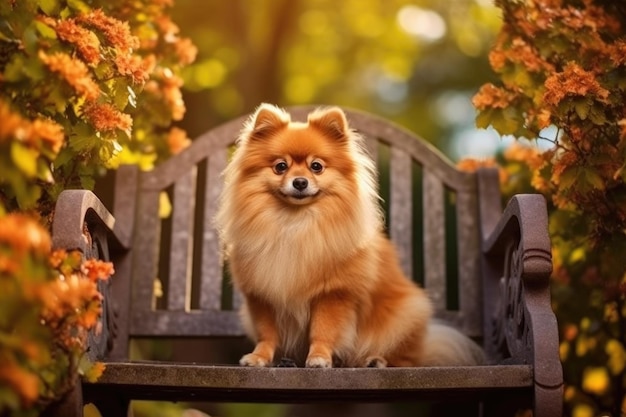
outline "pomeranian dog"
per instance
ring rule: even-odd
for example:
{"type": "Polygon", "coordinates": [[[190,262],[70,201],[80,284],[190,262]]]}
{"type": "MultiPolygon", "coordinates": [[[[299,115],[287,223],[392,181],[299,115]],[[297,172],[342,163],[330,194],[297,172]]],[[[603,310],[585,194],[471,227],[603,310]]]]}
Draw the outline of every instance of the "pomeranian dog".
{"type": "Polygon", "coordinates": [[[300,366],[325,368],[335,366],[358,367],[466,365],[483,363],[482,350],[472,341],[451,327],[436,323],[431,319],[433,310],[426,292],[402,274],[395,248],[383,232],[383,215],[380,208],[375,165],[365,150],[362,137],[349,127],[345,114],[337,107],[319,109],[309,114],[307,123],[292,122],[288,113],[272,105],[262,104],[243,127],[232,159],[224,173],[225,182],[216,221],[235,287],[243,294],[242,321],[247,334],[256,344],[254,350],[241,358],[240,365],[260,367],[274,365],[275,358],[290,357],[300,366]]]}

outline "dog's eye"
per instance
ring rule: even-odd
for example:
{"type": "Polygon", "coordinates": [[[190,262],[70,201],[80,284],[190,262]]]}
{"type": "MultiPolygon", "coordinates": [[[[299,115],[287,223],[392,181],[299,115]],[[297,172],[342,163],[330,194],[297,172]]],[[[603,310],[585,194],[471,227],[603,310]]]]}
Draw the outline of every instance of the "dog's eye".
{"type": "Polygon", "coordinates": [[[313,161],[310,166],[311,171],[318,174],[322,172],[324,168],[323,164],[321,162],[317,161],[313,161]]]}
{"type": "Polygon", "coordinates": [[[274,172],[279,175],[282,174],[287,171],[288,167],[288,164],[284,161],[280,161],[276,163],[273,168],[274,172]]]}

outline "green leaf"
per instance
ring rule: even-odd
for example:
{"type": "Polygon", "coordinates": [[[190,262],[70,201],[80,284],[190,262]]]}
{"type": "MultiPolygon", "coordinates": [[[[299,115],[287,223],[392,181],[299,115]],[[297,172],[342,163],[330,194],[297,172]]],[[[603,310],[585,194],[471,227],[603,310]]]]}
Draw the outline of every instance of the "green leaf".
{"type": "Polygon", "coordinates": [[[596,125],[603,125],[607,123],[607,119],[605,114],[601,107],[599,108],[595,106],[591,106],[590,109],[589,117],[592,122],[596,125]]]}
{"type": "Polygon", "coordinates": [[[44,38],[51,39],[56,39],[57,37],[56,31],[52,28],[44,23],[40,21],[35,21],[34,23],[37,30],[44,38]]]}
{"type": "Polygon", "coordinates": [[[582,120],[586,120],[589,114],[591,106],[589,102],[585,100],[581,101],[579,100],[574,103],[574,107],[575,111],[580,119],[582,120]]]}
{"type": "Polygon", "coordinates": [[[54,15],[58,13],[59,9],[59,1],[57,0],[39,0],[39,6],[44,13],[48,15],[54,15]]]}
{"type": "Polygon", "coordinates": [[[607,187],[603,179],[595,169],[583,168],[586,181],[591,186],[596,189],[603,190],[607,187]]]}
{"type": "Polygon", "coordinates": [[[68,0],[67,3],[69,7],[69,8],[73,9],[78,12],[83,13],[89,12],[91,9],[86,3],[80,0],[68,0]]]}
{"type": "Polygon", "coordinates": [[[39,36],[38,38],[36,27],[35,25],[30,25],[24,30],[23,37],[23,42],[24,48],[28,53],[32,55],[36,55],[38,48],[39,36]]]}
{"type": "Polygon", "coordinates": [[[561,175],[559,179],[559,185],[561,189],[566,190],[570,188],[576,181],[579,174],[578,167],[567,167],[561,175]]]}
{"type": "Polygon", "coordinates": [[[95,180],[93,176],[81,175],[80,178],[81,187],[84,189],[89,190],[93,190],[95,186],[95,180]]]}
{"type": "Polygon", "coordinates": [[[24,74],[23,70],[24,66],[24,60],[23,56],[15,54],[11,61],[7,63],[4,72],[4,80],[7,82],[16,82],[20,81],[24,78],[24,74]]]}
{"type": "Polygon", "coordinates": [[[114,104],[117,109],[122,110],[126,107],[129,101],[129,91],[128,93],[129,87],[128,82],[124,79],[120,79],[118,78],[113,86],[113,93],[114,97],[113,98],[114,104]]]}
{"type": "Polygon", "coordinates": [[[23,186],[15,187],[15,192],[16,198],[18,205],[21,209],[30,209],[34,207],[41,195],[41,187],[29,184],[24,184],[23,186]]]}
{"type": "Polygon", "coordinates": [[[504,135],[511,135],[515,133],[519,128],[523,127],[523,120],[518,114],[516,109],[512,107],[509,107],[505,109],[494,109],[491,123],[493,127],[497,130],[499,134],[504,135]]]}
{"type": "Polygon", "coordinates": [[[477,115],[475,121],[476,127],[484,129],[488,128],[491,124],[492,114],[492,109],[487,109],[480,111],[477,115]]]}
{"type": "Polygon", "coordinates": [[[80,153],[81,152],[88,151],[94,148],[99,145],[100,139],[93,135],[81,135],[70,138],[69,144],[72,149],[80,153]]]}
{"type": "Polygon", "coordinates": [[[53,165],[55,169],[57,169],[61,167],[71,160],[76,156],[76,152],[71,149],[72,148],[63,148],[55,159],[54,158],[53,165]]]}

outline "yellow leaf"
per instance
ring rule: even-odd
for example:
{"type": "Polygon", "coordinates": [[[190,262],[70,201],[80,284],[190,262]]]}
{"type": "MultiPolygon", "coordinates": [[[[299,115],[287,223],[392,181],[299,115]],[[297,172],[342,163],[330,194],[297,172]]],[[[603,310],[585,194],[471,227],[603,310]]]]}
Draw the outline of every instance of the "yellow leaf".
{"type": "Polygon", "coordinates": [[[40,153],[35,150],[31,149],[16,141],[11,142],[11,158],[13,162],[23,174],[30,178],[37,176],[37,159],[40,153]]]}
{"type": "Polygon", "coordinates": [[[172,206],[168,195],[166,192],[161,192],[159,196],[159,217],[163,219],[168,218],[171,214],[172,210],[172,206]]]}
{"type": "Polygon", "coordinates": [[[572,414],[572,417],[593,417],[594,413],[592,407],[586,404],[579,404],[574,407],[572,414]]]}
{"type": "Polygon", "coordinates": [[[83,371],[83,376],[86,381],[93,383],[97,381],[105,370],[105,364],[101,362],[94,362],[87,367],[83,371]]]}
{"type": "Polygon", "coordinates": [[[583,247],[579,247],[571,252],[569,261],[571,262],[569,263],[577,263],[575,262],[581,261],[585,259],[586,255],[585,249],[583,247]]]}
{"type": "Polygon", "coordinates": [[[605,367],[586,367],[583,373],[583,379],[582,386],[583,390],[589,393],[597,395],[602,395],[606,392],[610,385],[610,380],[609,375],[605,367]]]}
{"type": "Polygon", "coordinates": [[[626,351],[621,343],[618,340],[612,339],[606,343],[605,351],[609,357],[607,365],[612,375],[617,375],[621,373],[626,365],[626,351]]]}
{"type": "Polygon", "coordinates": [[[570,348],[570,343],[565,341],[559,344],[559,354],[561,361],[565,361],[567,358],[569,354],[570,348]]]}

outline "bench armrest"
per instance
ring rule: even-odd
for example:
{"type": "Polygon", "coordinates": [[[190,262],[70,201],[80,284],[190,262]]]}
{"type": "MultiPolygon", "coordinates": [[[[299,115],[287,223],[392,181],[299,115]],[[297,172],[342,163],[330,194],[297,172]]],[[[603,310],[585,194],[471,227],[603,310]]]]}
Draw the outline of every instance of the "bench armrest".
{"type": "Polygon", "coordinates": [[[129,245],[115,230],[115,218],[93,192],[86,190],[65,190],[60,194],[56,204],[52,228],[52,244],[55,249],[79,250],[88,257],[101,257],[90,253],[90,243],[88,234],[93,234],[95,230],[100,230],[105,234],[107,243],[111,245],[113,249],[123,249],[129,245]]]}
{"type": "Polygon", "coordinates": [[[103,296],[101,322],[98,332],[91,331],[88,338],[88,357],[92,360],[101,360],[111,351],[118,327],[116,320],[118,313],[118,307],[114,294],[111,294],[111,281],[117,279],[117,274],[119,268],[118,261],[126,257],[128,244],[115,231],[115,219],[93,192],[85,190],[65,190],[60,195],[56,204],[52,228],[52,244],[54,249],[77,250],[81,252],[86,259],[94,258],[113,262],[116,272],[111,280],[103,281],[98,282],[98,289],[103,296]]]}
{"type": "Polygon", "coordinates": [[[550,277],[552,270],[551,246],[548,231],[548,214],[544,196],[537,194],[521,194],[513,197],[508,203],[502,215],[482,241],[483,263],[485,270],[485,346],[490,356],[502,363],[524,363],[533,365],[536,388],[536,401],[560,402],[563,382],[562,368],[559,357],[559,340],[557,322],[551,307],[550,296],[550,277]]]}

